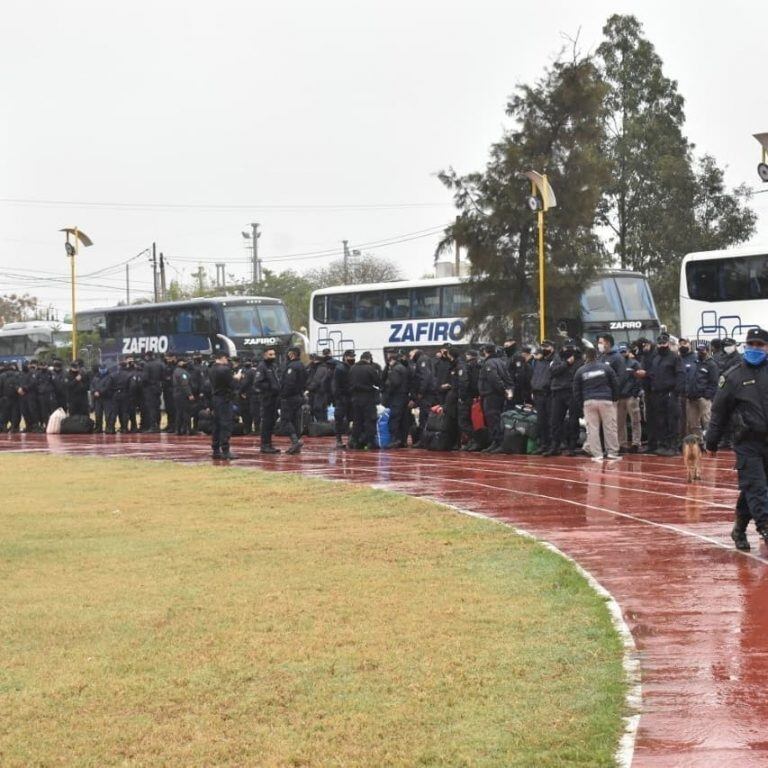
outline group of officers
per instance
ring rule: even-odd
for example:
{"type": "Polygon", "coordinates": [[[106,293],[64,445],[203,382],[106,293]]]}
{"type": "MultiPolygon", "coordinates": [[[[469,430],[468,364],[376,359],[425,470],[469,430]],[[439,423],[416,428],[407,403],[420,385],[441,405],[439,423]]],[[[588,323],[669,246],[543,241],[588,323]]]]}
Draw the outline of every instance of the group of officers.
{"type": "Polygon", "coordinates": [[[279,453],[272,440],[276,430],[290,438],[289,454],[300,453],[303,418],[325,423],[333,407],[333,429],[337,449],[376,449],[378,404],[389,408],[390,449],[418,446],[430,413],[438,405],[451,426],[453,447],[466,451],[505,452],[502,412],[514,408],[530,409],[537,417],[539,455],[587,455],[598,461],[619,459],[621,453],[641,452],[667,456],[677,455],[684,435],[695,434],[711,454],[726,446],[736,451],[740,493],[732,536],[738,549],[749,549],[746,527],[751,518],[768,543],[768,396],[767,331],[751,328],[742,354],[733,339],[692,342],[662,333],[655,341],[643,338],[617,346],[610,333],[600,336],[594,349],[567,340],[558,347],[546,339],[536,348],[508,339],[503,346],[485,345],[478,350],[453,348],[448,343],[433,353],[418,349],[389,349],[384,367],[374,362],[370,353],[347,350],[337,359],[326,349],[303,364],[298,346],[290,348],[281,362],[276,348],[267,348],[259,360],[235,360],[222,353],[209,362],[201,356],[180,357],[147,353],[140,359],[125,357],[113,370],[101,365],[88,370],[79,359],[67,366],[60,360],[0,364],[0,432],[43,431],[50,416],[57,408],[87,420],[93,412],[96,432],[160,432],[162,403],[167,414],[166,431],[193,436],[207,423],[214,458],[235,459],[229,443],[236,420],[243,434],[260,433],[262,453],[279,453]],[[480,407],[490,444],[481,443],[473,410],[480,407]],[[580,420],[586,421],[586,439],[581,446],[580,420]]]}

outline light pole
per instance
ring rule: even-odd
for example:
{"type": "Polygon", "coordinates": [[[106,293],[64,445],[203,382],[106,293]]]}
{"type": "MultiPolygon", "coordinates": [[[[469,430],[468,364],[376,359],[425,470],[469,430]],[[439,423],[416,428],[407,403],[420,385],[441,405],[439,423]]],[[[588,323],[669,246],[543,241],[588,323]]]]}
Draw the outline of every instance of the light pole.
{"type": "Polygon", "coordinates": [[[251,223],[251,233],[244,230],[241,233],[244,239],[251,240],[252,262],[252,282],[254,287],[261,282],[261,264],[258,257],[258,240],[261,235],[258,223],[251,223]]]}
{"type": "Polygon", "coordinates": [[[64,228],[58,231],[64,232],[66,236],[65,249],[67,256],[71,261],[71,297],[72,343],[72,359],[76,360],[78,351],[77,344],[76,307],[76,270],[75,259],[78,253],[80,242],[84,247],[88,247],[93,244],[90,238],[83,232],[76,227],[72,228],[64,228]],[[70,238],[74,241],[74,246],[70,239],[70,238]]]}
{"type": "Polygon", "coordinates": [[[768,133],[760,133],[754,134],[754,138],[761,144],[762,151],[761,160],[757,167],[758,174],[763,182],[768,182],[768,133]]]}
{"type": "Polygon", "coordinates": [[[539,282],[539,308],[540,342],[546,338],[545,296],[545,251],[544,244],[545,230],[544,226],[545,222],[544,215],[549,209],[555,207],[557,203],[555,194],[545,175],[532,170],[523,174],[532,184],[532,193],[528,200],[528,206],[532,211],[537,213],[538,223],[538,260],[539,282]]]}

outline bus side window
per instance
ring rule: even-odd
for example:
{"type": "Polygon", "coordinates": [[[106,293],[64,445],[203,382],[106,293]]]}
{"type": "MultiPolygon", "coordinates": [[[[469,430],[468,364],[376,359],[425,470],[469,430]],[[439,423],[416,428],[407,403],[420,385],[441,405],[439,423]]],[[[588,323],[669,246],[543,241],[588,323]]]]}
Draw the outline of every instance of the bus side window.
{"type": "Polygon", "coordinates": [[[182,310],[177,313],[176,320],[176,333],[181,334],[188,334],[192,333],[192,312],[189,310],[182,310]]]}
{"type": "Polygon", "coordinates": [[[108,338],[116,339],[128,334],[124,334],[125,324],[125,315],[121,313],[111,313],[107,315],[106,324],[106,334],[108,338]]]}
{"type": "Polygon", "coordinates": [[[328,296],[328,308],[329,322],[352,322],[354,319],[354,295],[346,294],[333,294],[328,296]]]}
{"type": "Polygon", "coordinates": [[[410,295],[408,289],[400,289],[398,290],[390,290],[384,292],[383,315],[384,319],[407,319],[410,312],[410,295]]]}
{"type": "Polygon", "coordinates": [[[411,316],[414,318],[436,318],[440,317],[440,287],[429,287],[427,288],[414,288],[412,294],[412,299],[411,316]]]}
{"type": "Polygon", "coordinates": [[[381,294],[378,292],[365,292],[357,295],[356,310],[356,321],[376,321],[381,319],[382,309],[381,294]]]}
{"type": "Polygon", "coordinates": [[[314,297],[313,304],[313,314],[314,320],[320,323],[323,323],[327,322],[326,311],[326,296],[319,295],[314,297]]]}

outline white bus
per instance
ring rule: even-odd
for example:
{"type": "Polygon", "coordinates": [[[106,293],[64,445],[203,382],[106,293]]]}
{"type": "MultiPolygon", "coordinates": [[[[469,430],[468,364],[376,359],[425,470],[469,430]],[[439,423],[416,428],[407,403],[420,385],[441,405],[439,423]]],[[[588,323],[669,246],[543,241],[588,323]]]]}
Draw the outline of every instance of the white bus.
{"type": "Polygon", "coordinates": [[[733,338],[739,343],[743,343],[749,328],[768,325],[768,248],[750,247],[730,250],[689,253],[682,261],[680,279],[680,328],[682,337],[694,339],[733,338]]]}
{"type": "MultiPolygon", "coordinates": [[[[310,352],[318,353],[327,347],[335,357],[345,350],[370,351],[377,362],[384,363],[384,350],[392,348],[435,348],[446,342],[459,346],[482,343],[483,339],[468,334],[466,320],[472,304],[465,278],[447,277],[428,279],[325,288],[313,292],[310,305],[310,352]]],[[[581,299],[581,317],[571,321],[564,319],[558,323],[564,334],[594,342],[601,332],[610,332],[618,343],[631,340],[643,335],[655,337],[661,328],[649,285],[641,273],[613,270],[602,274],[583,293],[581,299]]]]}
{"type": "Polygon", "coordinates": [[[71,344],[72,325],[68,324],[48,321],[23,321],[8,323],[0,327],[0,362],[18,362],[34,359],[43,356],[56,354],[57,350],[67,347],[71,344]]]}

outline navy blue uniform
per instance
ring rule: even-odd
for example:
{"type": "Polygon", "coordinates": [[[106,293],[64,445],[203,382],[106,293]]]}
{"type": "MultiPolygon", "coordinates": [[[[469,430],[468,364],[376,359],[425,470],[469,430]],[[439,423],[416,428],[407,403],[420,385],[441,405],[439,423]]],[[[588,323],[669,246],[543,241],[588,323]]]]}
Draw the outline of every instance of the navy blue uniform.
{"type": "Polygon", "coordinates": [[[221,452],[225,456],[229,453],[230,441],[233,423],[233,413],[232,408],[235,390],[235,383],[232,368],[228,365],[216,363],[210,370],[210,379],[212,390],[213,410],[212,448],[215,455],[221,452]]]}

